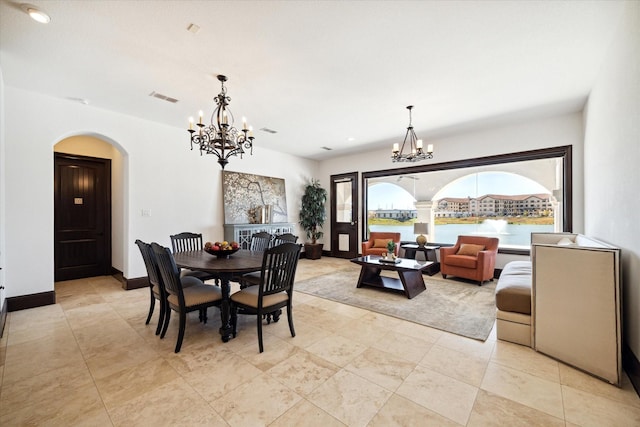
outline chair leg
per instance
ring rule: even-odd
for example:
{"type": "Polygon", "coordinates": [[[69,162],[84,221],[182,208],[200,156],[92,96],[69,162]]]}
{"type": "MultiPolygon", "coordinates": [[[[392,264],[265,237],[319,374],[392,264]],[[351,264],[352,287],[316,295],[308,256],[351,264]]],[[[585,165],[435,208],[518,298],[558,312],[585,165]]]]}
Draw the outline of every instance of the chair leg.
{"type": "Polygon", "coordinates": [[[295,331],[293,323],[292,311],[292,307],[288,305],[287,310],[287,314],[288,322],[292,338],[293,337],[295,337],[295,331]]]}
{"type": "Polygon", "coordinates": [[[151,291],[150,294],[150,298],[151,296],[149,312],[145,323],[147,325],[149,324],[155,307],[155,297],[151,291]]]}
{"type": "Polygon", "coordinates": [[[162,298],[159,302],[160,306],[159,308],[160,312],[159,313],[159,317],[155,335],[160,335],[164,321],[165,314],[166,310],[166,307],[165,302],[162,301],[162,298]]]}
{"type": "Polygon", "coordinates": [[[262,353],[263,351],[263,346],[262,327],[262,317],[259,313],[256,317],[257,319],[257,327],[259,346],[259,352],[262,353]]]}
{"type": "Polygon", "coordinates": [[[207,323],[207,309],[206,307],[199,310],[199,320],[205,324],[207,323]]]}
{"type": "Polygon", "coordinates": [[[447,275],[443,273],[442,275],[443,279],[446,279],[447,275]]]}
{"type": "Polygon", "coordinates": [[[186,313],[182,311],[178,314],[180,314],[179,329],[179,333],[175,349],[175,353],[177,353],[180,351],[184,335],[185,328],[186,324],[186,313]]]}
{"type": "Polygon", "coordinates": [[[167,305],[165,314],[164,323],[160,337],[161,339],[165,337],[170,319],[171,315],[171,308],[167,305]]]}

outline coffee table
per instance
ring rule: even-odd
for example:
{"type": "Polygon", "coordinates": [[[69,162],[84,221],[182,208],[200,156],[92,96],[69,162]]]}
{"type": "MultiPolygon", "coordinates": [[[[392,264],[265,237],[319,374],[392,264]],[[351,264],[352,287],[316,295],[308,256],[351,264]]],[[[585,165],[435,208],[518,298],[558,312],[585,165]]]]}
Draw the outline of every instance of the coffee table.
{"type": "Polygon", "coordinates": [[[410,259],[399,258],[400,262],[396,263],[389,263],[381,261],[381,256],[369,255],[352,259],[350,261],[361,266],[361,270],[357,285],[357,289],[364,286],[379,288],[402,293],[410,299],[414,297],[426,289],[422,274],[423,270],[427,269],[434,263],[430,261],[418,261],[410,259]],[[383,270],[398,272],[399,279],[383,276],[379,273],[383,270]]]}

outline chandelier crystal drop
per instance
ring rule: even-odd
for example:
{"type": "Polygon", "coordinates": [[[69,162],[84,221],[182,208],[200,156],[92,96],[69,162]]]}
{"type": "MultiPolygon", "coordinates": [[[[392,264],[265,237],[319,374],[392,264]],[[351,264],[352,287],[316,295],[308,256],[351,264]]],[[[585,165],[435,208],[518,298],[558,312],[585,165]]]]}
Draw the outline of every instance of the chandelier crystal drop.
{"type": "Polygon", "coordinates": [[[409,111],[409,125],[403,142],[401,148],[398,143],[393,143],[392,156],[392,162],[414,162],[433,158],[433,144],[428,144],[426,151],[423,148],[423,141],[417,138],[412,125],[412,120],[411,111],[414,106],[408,106],[406,107],[409,111]],[[405,154],[405,146],[407,146],[407,151],[405,154]]]}
{"type": "Polygon", "coordinates": [[[228,106],[231,100],[227,95],[224,83],[228,79],[223,74],[216,77],[221,82],[222,90],[214,99],[216,104],[209,125],[203,124],[203,112],[199,111],[199,123],[194,123],[193,117],[189,118],[189,127],[191,151],[195,145],[199,147],[201,154],[215,154],[218,158],[218,162],[224,170],[230,156],[243,155],[247,149],[252,156],[253,142],[253,136],[252,127],[248,126],[245,117],[242,121],[242,129],[238,130],[234,125],[234,117],[228,106]]]}

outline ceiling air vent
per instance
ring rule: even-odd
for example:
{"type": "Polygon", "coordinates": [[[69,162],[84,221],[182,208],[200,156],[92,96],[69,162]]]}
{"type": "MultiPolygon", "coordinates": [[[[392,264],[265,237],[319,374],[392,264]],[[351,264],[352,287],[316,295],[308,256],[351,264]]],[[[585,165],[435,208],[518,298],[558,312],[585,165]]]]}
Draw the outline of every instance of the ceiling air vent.
{"type": "Polygon", "coordinates": [[[172,103],[177,103],[178,101],[177,99],[161,94],[158,93],[154,91],[150,93],[149,96],[156,98],[172,103]]]}
{"type": "Polygon", "coordinates": [[[327,151],[331,151],[332,149],[332,148],[324,146],[322,147],[321,148],[327,151]]]}
{"type": "Polygon", "coordinates": [[[261,128],[260,130],[268,133],[275,134],[278,132],[276,131],[271,129],[264,127],[266,128],[261,128]]]}

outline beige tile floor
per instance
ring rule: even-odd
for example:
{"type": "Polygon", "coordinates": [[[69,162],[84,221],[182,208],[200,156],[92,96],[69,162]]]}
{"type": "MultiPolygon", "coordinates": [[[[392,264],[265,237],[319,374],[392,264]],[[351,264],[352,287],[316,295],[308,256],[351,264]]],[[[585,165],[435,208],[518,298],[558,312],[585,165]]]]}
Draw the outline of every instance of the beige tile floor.
{"type": "MultiPolygon", "coordinates": [[[[10,313],[4,335],[0,341],[0,425],[119,426],[205,425],[210,426],[461,426],[640,426],[640,401],[626,376],[622,388],[614,387],[521,346],[495,340],[495,331],[485,343],[300,293],[294,296],[295,338],[290,337],[286,320],[265,326],[265,352],[259,355],[254,317],[241,316],[238,338],[222,344],[217,330],[220,323],[217,309],[209,309],[209,324],[198,323],[197,314],[189,317],[182,352],[173,354],[177,330],[175,315],[166,338],[161,340],[154,335],[156,316],[145,326],[149,294],[147,289],[125,291],[111,276],[56,283],[57,304],[10,313]]],[[[358,268],[347,261],[325,257],[320,260],[300,260],[297,281],[343,268],[358,268]]]]}

